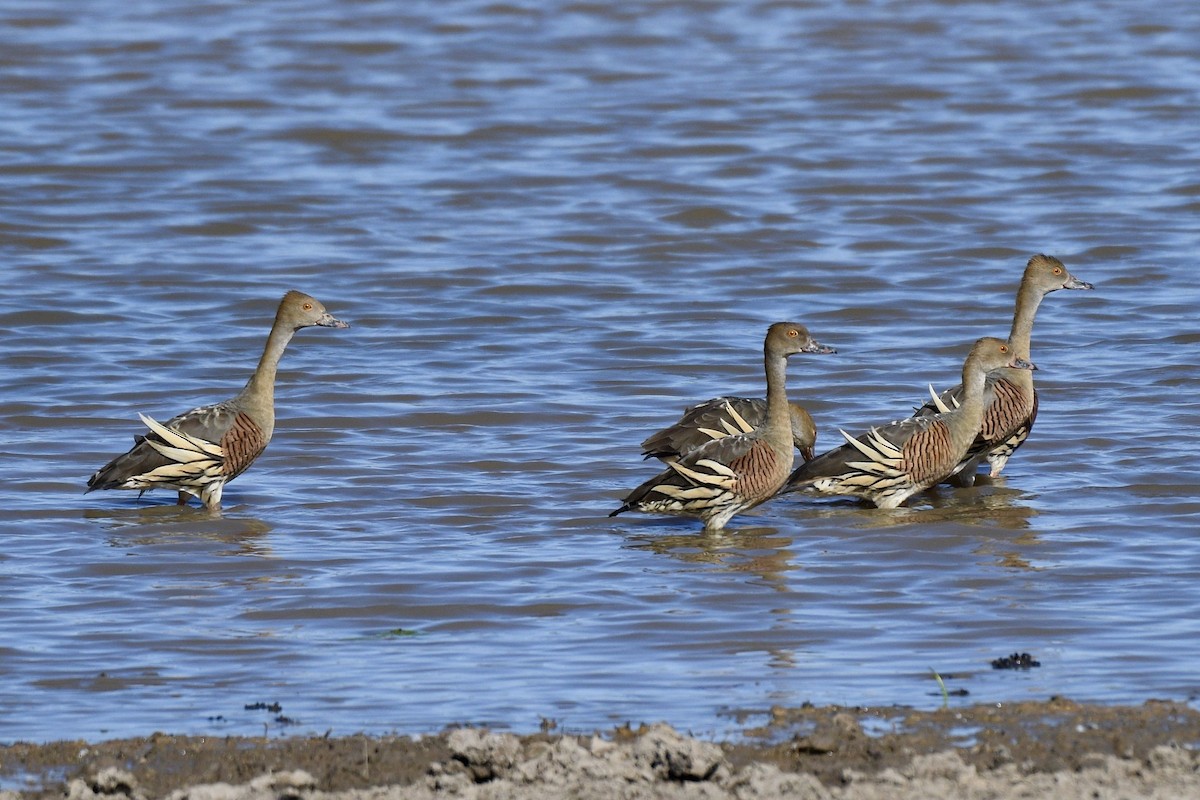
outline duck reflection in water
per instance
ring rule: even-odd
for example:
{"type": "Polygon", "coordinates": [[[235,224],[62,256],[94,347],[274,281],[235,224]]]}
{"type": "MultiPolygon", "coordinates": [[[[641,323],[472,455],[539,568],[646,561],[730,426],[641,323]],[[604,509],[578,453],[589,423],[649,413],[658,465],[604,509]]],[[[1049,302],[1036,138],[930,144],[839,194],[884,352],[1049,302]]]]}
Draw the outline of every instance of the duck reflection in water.
{"type": "Polygon", "coordinates": [[[742,573],[757,577],[770,586],[782,591],[788,588],[787,574],[799,568],[793,547],[795,540],[772,527],[741,528],[736,532],[711,532],[631,537],[630,547],[669,556],[689,564],[714,566],[731,573],[742,573]]]}
{"type": "Polygon", "coordinates": [[[89,509],[82,512],[83,518],[99,522],[109,529],[109,542],[113,547],[146,546],[161,546],[176,541],[208,541],[229,548],[215,555],[269,558],[275,556],[269,544],[269,535],[275,526],[260,518],[225,515],[215,516],[200,508],[171,505],[112,509],[89,509]]]}

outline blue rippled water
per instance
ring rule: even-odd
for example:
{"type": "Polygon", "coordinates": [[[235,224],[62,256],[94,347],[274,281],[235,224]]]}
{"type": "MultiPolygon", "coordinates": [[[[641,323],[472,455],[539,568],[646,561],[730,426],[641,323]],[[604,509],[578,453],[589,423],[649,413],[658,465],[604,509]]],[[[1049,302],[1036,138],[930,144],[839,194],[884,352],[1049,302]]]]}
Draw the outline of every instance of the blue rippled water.
{"type": "Polygon", "coordinates": [[[1196,697],[1200,494],[1191,461],[1197,423],[1196,247],[1200,20],[1188,4],[873,2],[840,6],[783,2],[326,2],[165,4],[0,2],[0,334],[0,741],[188,733],[418,732],[466,721],[532,731],[546,717],[571,730],[662,719],[701,734],[731,735],[781,703],[940,704],[933,668],[971,703],[1062,696],[1110,703],[1196,697]],[[934,385],[954,384],[970,340],[1007,332],[1018,276],[1033,252],[1055,253],[1097,290],[1052,294],[1042,306],[1033,341],[1042,405],[1033,436],[995,483],[933,493],[892,514],[841,501],[781,498],[708,537],[688,520],[605,515],[655,468],[639,460],[638,443],[689,404],[722,393],[761,393],[761,334],[772,320],[799,319],[839,354],[791,360],[789,389],[817,418],[822,443],[903,414],[934,385]],[[253,368],[278,298],[289,287],[316,294],[351,330],[302,330],[281,365],[277,438],[251,471],[227,488],[224,517],[177,509],[168,495],[81,494],[88,475],[132,441],[139,411],[159,418],[234,394],[253,368]],[[1043,665],[1028,672],[992,671],[991,658],[1030,651],[1043,665]]]}

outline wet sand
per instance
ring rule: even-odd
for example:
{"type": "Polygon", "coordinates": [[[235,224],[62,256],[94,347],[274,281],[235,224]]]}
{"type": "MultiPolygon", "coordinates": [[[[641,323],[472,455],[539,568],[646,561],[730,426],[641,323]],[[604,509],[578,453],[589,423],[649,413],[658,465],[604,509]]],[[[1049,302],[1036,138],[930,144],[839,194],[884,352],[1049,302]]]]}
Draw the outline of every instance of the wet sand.
{"type": "Polygon", "coordinates": [[[586,735],[546,732],[524,735],[464,727],[420,737],[281,738],[152,736],[95,743],[68,741],[40,745],[14,744],[0,748],[1,800],[25,797],[185,798],[216,800],[294,797],[331,798],[763,798],[925,798],[929,797],[1200,798],[1200,713],[1181,703],[1152,701],[1140,706],[1096,706],[1058,700],[921,712],[902,708],[809,707],[773,710],[769,726],[746,730],[744,742],[716,743],[687,736],[665,725],[647,725],[586,735]]]}

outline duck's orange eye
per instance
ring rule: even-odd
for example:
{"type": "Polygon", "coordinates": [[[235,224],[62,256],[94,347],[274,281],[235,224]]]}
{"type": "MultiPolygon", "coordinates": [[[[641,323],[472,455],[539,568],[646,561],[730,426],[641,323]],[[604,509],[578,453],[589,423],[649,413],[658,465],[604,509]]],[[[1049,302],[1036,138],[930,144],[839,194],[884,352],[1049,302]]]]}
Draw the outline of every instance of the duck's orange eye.
{"type": "Polygon", "coordinates": [[[311,311],[313,308],[313,304],[309,302],[307,302],[303,305],[303,309],[306,311],[311,311]]]}
{"type": "Polygon", "coordinates": [[[794,338],[800,335],[796,329],[789,329],[787,333],[788,337],[794,338]]]}
{"type": "Polygon", "coordinates": [[[1001,345],[999,349],[1001,353],[1006,353],[1010,350],[1009,349],[1007,345],[1001,345]]]}
{"type": "Polygon", "coordinates": [[[1063,271],[1061,267],[1055,267],[1053,271],[1055,275],[1060,275],[1063,271]]]}

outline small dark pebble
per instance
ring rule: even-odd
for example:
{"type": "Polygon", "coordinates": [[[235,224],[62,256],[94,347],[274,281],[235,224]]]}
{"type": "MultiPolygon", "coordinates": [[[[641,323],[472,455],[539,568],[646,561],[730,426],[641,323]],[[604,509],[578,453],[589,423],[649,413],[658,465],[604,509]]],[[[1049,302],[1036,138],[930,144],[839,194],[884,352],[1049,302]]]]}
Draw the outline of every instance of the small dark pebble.
{"type": "Polygon", "coordinates": [[[992,660],[991,664],[994,669],[1029,669],[1041,666],[1040,662],[1035,659],[1030,653],[1014,653],[1009,656],[992,660]]]}

